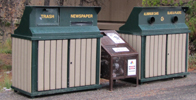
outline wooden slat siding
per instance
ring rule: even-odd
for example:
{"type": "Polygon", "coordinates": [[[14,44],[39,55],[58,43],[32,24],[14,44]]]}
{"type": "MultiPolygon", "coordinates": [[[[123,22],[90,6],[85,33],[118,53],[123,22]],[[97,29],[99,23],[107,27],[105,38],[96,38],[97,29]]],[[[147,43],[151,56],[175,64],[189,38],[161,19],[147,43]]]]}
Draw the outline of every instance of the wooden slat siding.
{"type": "Polygon", "coordinates": [[[57,46],[56,53],[57,51],[56,60],[56,89],[60,89],[61,87],[61,75],[62,61],[61,63],[62,57],[61,58],[62,53],[61,55],[62,51],[62,40],[57,40],[57,46]]]}
{"type": "Polygon", "coordinates": [[[43,85],[44,75],[43,71],[44,71],[43,67],[44,69],[44,41],[39,41],[38,44],[38,91],[42,91],[43,89],[43,85]]]}
{"type": "Polygon", "coordinates": [[[166,60],[165,62],[166,56],[166,43],[167,39],[166,41],[166,35],[163,35],[162,38],[162,53],[161,51],[162,57],[161,55],[162,60],[161,58],[162,63],[160,64],[162,64],[161,66],[162,70],[161,68],[162,72],[162,75],[165,75],[165,66],[166,62],[165,64],[166,60]]]}
{"type": "Polygon", "coordinates": [[[150,76],[150,50],[151,44],[150,46],[151,40],[151,36],[146,36],[146,49],[145,54],[146,52],[145,59],[145,78],[151,77],[150,76]]]}
{"type": "Polygon", "coordinates": [[[174,74],[175,62],[175,34],[173,34],[172,37],[172,46],[171,59],[171,74],[174,74]]]}
{"type": "Polygon", "coordinates": [[[175,47],[174,45],[175,49],[175,57],[174,62],[175,64],[174,69],[174,73],[178,73],[178,65],[179,67],[178,61],[179,63],[178,58],[178,54],[179,48],[178,50],[179,44],[179,40],[178,42],[179,34],[175,34],[175,47]]]}
{"type": "Polygon", "coordinates": [[[96,82],[96,59],[97,47],[96,49],[97,43],[97,39],[92,39],[92,46],[91,53],[92,51],[91,58],[91,85],[95,84],[96,82]]]}
{"type": "Polygon", "coordinates": [[[25,56],[24,58],[25,54],[24,56],[25,48],[25,40],[23,39],[21,39],[22,44],[21,45],[21,49],[22,47],[21,51],[21,55],[22,59],[20,59],[21,61],[21,76],[22,74],[21,79],[21,89],[24,90],[25,90],[24,77],[25,79],[24,75],[25,77],[25,72],[24,68],[25,64],[25,58],[24,60],[25,56]]]}
{"type": "Polygon", "coordinates": [[[15,60],[14,62],[15,58],[15,54],[14,56],[15,52],[15,40],[16,39],[12,38],[12,86],[15,86],[15,75],[14,77],[15,73],[14,70],[15,72],[15,60]]]}
{"type": "Polygon", "coordinates": [[[185,62],[186,58],[185,60],[186,50],[186,34],[183,34],[182,38],[183,36],[182,43],[182,64],[181,62],[182,66],[182,72],[185,72],[185,62]]]}
{"type": "Polygon", "coordinates": [[[125,38],[124,39],[125,34],[121,34],[121,36],[124,40],[125,38]]]}
{"type": "Polygon", "coordinates": [[[141,73],[140,75],[141,69],[141,56],[140,58],[141,54],[141,36],[137,36],[137,48],[138,56],[139,64],[136,66],[140,66],[138,67],[139,69],[139,79],[141,77],[141,73]]]}
{"type": "MultiPolygon", "coordinates": [[[[154,53],[153,57],[154,55],[153,59],[154,57],[153,63],[154,61],[153,67],[154,65],[153,69],[154,67],[153,72],[153,76],[157,76],[158,72],[158,62],[157,64],[158,60],[157,61],[158,57],[158,44],[159,40],[158,39],[158,35],[155,35],[154,38],[154,53]]],[[[160,66],[160,65],[159,64],[159,66],[160,66]]]]}
{"type": "Polygon", "coordinates": [[[171,74],[171,59],[172,47],[171,48],[172,44],[172,35],[168,35],[168,41],[167,46],[168,44],[167,51],[167,74],[171,74]]]}
{"type": "Polygon", "coordinates": [[[63,40],[62,53],[63,51],[62,58],[62,88],[67,88],[67,59],[68,45],[68,40],[63,40]]]}
{"type": "MultiPolygon", "coordinates": [[[[188,59],[189,59],[189,52],[187,51],[187,54],[185,55],[188,58],[186,60],[189,61],[188,59]]],[[[187,67],[186,69],[188,71],[189,63],[187,62],[187,64],[186,64],[187,67]]],[[[185,51],[189,49],[186,49],[186,47],[185,47],[185,51]]],[[[189,34],[187,35],[187,37],[189,37],[189,34]]],[[[187,41],[189,42],[189,38],[188,39],[187,41]]],[[[189,47],[189,43],[188,43],[188,47],[189,47]]],[[[185,38],[185,41],[186,41],[186,38],[185,38]]],[[[186,34],[185,34],[186,35],[186,34]]],[[[186,37],[186,36],[185,36],[186,37]]],[[[185,43],[186,44],[186,43],[185,43]]]]}
{"type": "Polygon", "coordinates": [[[157,51],[158,54],[157,61],[158,59],[157,64],[158,64],[157,67],[158,71],[157,76],[158,76],[162,75],[162,66],[163,68],[162,63],[162,57],[163,59],[162,54],[163,53],[162,50],[164,47],[164,45],[162,45],[163,41],[163,35],[158,35],[158,53],[157,51]]]}
{"type": "Polygon", "coordinates": [[[45,42],[44,49],[44,73],[43,71],[44,75],[44,90],[49,90],[49,82],[50,84],[49,77],[49,73],[50,69],[49,68],[50,64],[49,60],[50,62],[50,42],[48,39],[47,41],[43,41],[45,42]]]}
{"type": "Polygon", "coordinates": [[[69,87],[74,87],[75,73],[75,67],[74,69],[75,65],[75,41],[76,40],[72,39],[70,41],[70,62],[69,75],[69,87]]]}
{"type": "Polygon", "coordinates": [[[50,56],[50,89],[55,89],[56,83],[55,85],[56,81],[55,83],[56,79],[55,76],[56,78],[56,47],[57,49],[56,44],[56,40],[51,40],[51,44],[50,51],[51,49],[50,56]]]}
{"type": "Polygon", "coordinates": [[[131,47],[133,44],[133,38],[132,40],[133,35],[129,35],[129,38],[128,42],[131,47]]]}
{"type": "Polygon", "coordinates": [[[21,71],[22,67],[21,69],[22,64],[21,66],[22,62],[21,64],[22,55],[21,57],[22,51],[20,48],[22,48],[22,46],[21,39],[17,40],[19,41],[18,46],[19,47],[18,50],[18,59],[19,57],[18,64],[18,75],[19,73],[18,78],[18,85],[19,89],[23,89],[21,87],[21,75],[22,77],[21,71]]]}
{"type": "Polygon", "coordinates": [[[154,68],[153,70],[154,66],[154,45],[155,41],[154,43],[155,38],[154,40],[155,36],[151,36],[150,43],[150,67],[149,65],[150,69],[149,68],[150,72],[150,77],[153,77],[153,73],[154,71],[153,72],[154,68]]]}
{"type": "Polygon", "coordinates": [[[129,44],[129,37],[128,36],[130,35],[126,34],[125,35],[125,39],[129,44]]]}
{"type": "Polygon", "coordinates": [[[86,52],[86,85],[90,85],[90,75],[91,75],[90,73],[91,69],[90,71],[91,67],[90,69],[91,65],[91,39],[87,39],[86,52]]]}
{"type": "Polygon", "coordinates": [[[86,70],[86,39],[82,39],[81,42],[82,42],[81,45],[81,76],[80,74],[81,78],[80,80],[81,82],[81,86],[84,86],[86,81],[85,82],[86,77],[85,79],[86,74],[85,76],[86,70]]]}
{"type": "Polygon", "coordinates": [[[137,52],[136,48],[137,50],[137,39],[136,35],[133,35],[132,39],[133,37],[133,44],[132,46],[137,52]]]}
{"type": "Polygon", "coordinates": [[[80,86],[80,66],[81,68],[80,63],[80,55],[81,47],[79,46],[81,46],[80,42],[81,44],[80,39],[76,39],[76,43],[75,47],[76,45],[75,49],[76,47],[75,51],[76,49],[75,54],[76,52],[75,57],[75,87],[78,86],[80,86]]]}
{"type": "Polygon", "coordinates": [[[19,83],[20,85],[20,79],[19,81],[20,73],[19,75],[20,71],[19,73],[20,67],[20,54],[19,56],[20,52],[20,49],[19,51],[20,47],[19,44],[20,46],[20,41],[17,37],[16,39],[16,63],[17,61],[16,67],[17,65],[16,71],[17,75],[16,73],[16,85],[19,89],[20,88],[19,83]]]}
{"type": "Polygon", "coordinates": [[[28,80],[28,92],[31,93],[31,63],[32,65],[31,61],[32,57],[31,59],[32,55],[32,41],[29,41],[28,39],[28,78],[27,76],[28,80]]]}
{"type": "Polygon", "coordinates": [[[26,40],[24,40],[24,90],[27,91],[27,70],[28,66],[27,57],[28,57],[27,50],[28,49],[27,44],[28,41],[26,40]]]}
{"type": "Polygon", "coordinates": [[[181,65],[182,59],[182,44],[183,46],[182,41],[183,39],[182,34],[179,34],[179,41],[178,39],[179,44],[178,51],[179,49],[178,56],[179,56],[178,59],[178,72],[181,73],[182,71],[182,63],[181,65]]]}

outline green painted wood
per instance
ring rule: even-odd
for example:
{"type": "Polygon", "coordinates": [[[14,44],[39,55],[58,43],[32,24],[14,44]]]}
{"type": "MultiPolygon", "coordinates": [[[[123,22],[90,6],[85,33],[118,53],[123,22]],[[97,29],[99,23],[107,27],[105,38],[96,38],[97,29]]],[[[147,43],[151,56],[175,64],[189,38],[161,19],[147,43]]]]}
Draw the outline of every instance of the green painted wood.
{"type": "Polygon", "coordinates": [[[58,39],[79,38],[86,38],[90,37],[92,38],[97,37],[101,37],[101,36],[100,32],[97,26],[97,15],[99,12],[101,8],[99,7],[73,7],[53,6],[26,6],[19,27],[17,28],[12,36],[15,37],[24,38],[34,40],[43,40],[58,39]]]}
{"type": "Polygon", "coordinates": [[[145,52],[146,48],[145,50],[146,46],[146,36],[142,36],[141,39],[141,79],[145,78],[145,52]]]}
{"type": "Polygon", "coordinates": [[[37,68],[38,64],[38,41],[32,41],[32,61],[31,76],[31,91],[32,93],[37,91],[37,90],[38,85],[37,87],[38,82],[37,84],[38,78],[38,66],[37,68]]]}
{"type": "Polygon", "coordinates": [[[95,89],[101,88],[101,86],[96,84],[96,85],[85,86],[79,87],[68,88],[62,89],[53,90],[43,91],[37,92],[39,91],[37,91],[30,93],[27,92],[12,86],[12,90],[13,89],[22,93],[28,96],[33,97],[37,96],[48,95],[60,93],[71,92],[84,90],[95,89]]]}
{"type": "Polygon", "coordinates": [[[97,48],[96,61],[96,84],[100,85],[99,84],[100,76],[100,48],[101,50],[100,45],[100,38],[97,38],[97,48]]]}
{"type": "Polygon", "coordinates": [[[163,79],[177,77],[183,77],[189,74],[188,72],[183,72],[185,73],[180,73],[168,75],[160,76],[156,77],[146,78],[140,79],[140,83],[142,83],[152,81],[163,79]]]}
{"type": "Polygon", "coordinates": [[[188,9],[184,7],[134,7],[128,19],[124,25],[120,27],[118,32],[120,33],[138,35],[143,35],[141,36],[148,35],[173,34],[187,33],[191,32],[190,31],[185,23],[185,11],[183,11],[188,9]],[[155,19],[154,23],[149,24],[149,19],[153,17],[155,19]],[[178,17],[178,21],[174,23],[172,21],[175,15],[176,16],[178,17]],[[175,13],[173,14],[169,14],[167,13],[171,11],[175,13]],[[180,14],[176,14],[176,12],[179,12],[180,10],[180,14]],[[146,14],[147,13],[149,14],[146,14]]]}

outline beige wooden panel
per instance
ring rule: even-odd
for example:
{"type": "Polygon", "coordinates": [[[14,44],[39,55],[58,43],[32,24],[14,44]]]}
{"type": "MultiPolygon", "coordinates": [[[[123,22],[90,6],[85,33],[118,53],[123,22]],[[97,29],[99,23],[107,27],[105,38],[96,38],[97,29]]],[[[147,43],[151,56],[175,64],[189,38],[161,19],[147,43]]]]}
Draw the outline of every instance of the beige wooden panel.
{"type": "Polygon", "coordinates": [[[19,73],[18,78],[18,85],[19,89],[22,89],[22,72],[21,74],[22,64],[21,60],[22,58],[22,50],[20,48],[22,48],[22,41],[23,40],[19,39],[19,46],[18,44],[19,48],[18,48],[19,56],[18,54],[19,58],[18,63],[19,61],[18,70],[18,75],[19,73]]]}
{"type": "Polygon", "coordinates": [[[129,40],[128,41],[130,42],[128,42],[131,47],[133,44],[133,37],[132,39],[133,35],[129,35],[129,40]]]}
{"type": "Polygon", "coordinates": [[[86,48],[87,46],[86,51],[86,85],[90,85],[90,76],[91,74],[90,73],[91,69],[90,71],[91,67],[90,69],[91,65],[91,39],[87,39],[87,44],[86,48]]]}
{"type": "Polygon", "coordinates": [[[186,53],[186,34],[182,34],[184,35],[181,37],[183,37],[182,42],[183,46],[182,44],[182,72],[185,72],[185,62],[186,58],[185,60],[186,55],[185,57],[186,53]]]}
{"type": "Polygon", "coordinates": [[[80,62],[81,64],[80,60],[80,56],[81,46],[80,48],[81,44],[80,40],[81,41],[80,39],[76,39],[76,49],[75,54],[76,52],[75,59],[75,86],[80,86],[80,62]]]}
{"type": "Polygon", "coordinates": [[[62,53],[63,53],[62,56],[62,88],[67,88],[67,59],[68,45],[68,40],[63,40],[62,53]]]}
{"type": "Polygon", "coordinates": [[[15,69],[16,71],[15,66],[15,50],[16,52],[15,48],[15,44],[16,46],[15,41],[16,43],[15,38],[12,38],[12,86],[15,86],[15,69]]]}
{"type": "Polygon", "coordinates": [[[151,36],[146,36],[146,48],[145,55],[146,53],[145,58],[145,78],[151,77],[150,76],[150,50],[151,44],[150,46],[151,42],[151,36]]]}
{"type": "Polygon", "coordinates": [[[162,55],[162,60],[161,58],[162,64],[161,62],[162,66],[161,64],[162,71],[161,69],[162,72],[162,75],[165,75],[165,64],[166,60],[165,62],[166,55],[165,57],[166,53],[166,35],[163,35],[162,38],[163,38],[162,41],[162,53],[161,51],[162,55]]]}
{"type": "Polygon", "coordinates": [[[42,91],[43,89],[44,81],[43,83],[44,77],[44,72],[43,74],[44,68],[44,41],[39,41],[38,44],[38,91],[42,91]]]}
{"type": "Polygon", "coordinates": [[[127,41],[129,44],[129,39],[128,34],[125,34],[125,39],[124,37],[125,41],[127,41]]]}
{"type": "Polygon", "coordinates": [[[56,49],[57,49],[56,44],[56,40],[51,40],[51,44],[50,51],[51,49],[50,56],[50,89],[55,89],[56,83],[55,85],[56,81],[55,83],[56,79],[55,77],[56,75],[56,52],[57,54],[56,49]]]}
{"type": "Polygon", "coordinates": [[[111,22],[113,23],[109,22],[98,22],[97,25],[100,30],[108,29],[112,30],[110,29],[115,30],[120,30],[118,29],[126,23],[123,22],[117,23],[111,22]]]}
{"type": "Polygon", "coordinates": [[[61,75],[62,63],[61,59],[62,60],[61,56],[62,58],[62,40],[57,40],[57,45],[56,43],[57,47],[57,51],[55,52],[57,52],[56,59],[56,89],[60,89],[61,87],[61,80],[62,82],[61,78],[62,80],[61,75]]]}
{"type": "Polygon", "coordinates": [[[171,74],[171,60],[172,46],[172,35],[168,35],[168,41],[167,54],[167,74],[171,74]]]}
{"type": "Polygon", "coordinates": [[[153,72],[154,68],[153,70],[154,66],[153,63],[154,65],[154,42],[155,38],[154,40],[155,37],[153,36],[149,36],[151,37],[150,40],[150,56],[149,54],[150,58],[150,64],[149,68],[150,72],[150,77],[153,77],[153,74],[154,70],[153,72]]]}
{"type": "Polygon", "coordinates": [[[136,51],[137,47],[137,39],[136,35],[133,35],[133,44],[132,46],[136,51]]]}
{"type": "Polygon", "coordinates": [[[175,34],[173,34],[172,37],[172,46],[171,59],[171,74],[175,73],[174,72],[175,64],[175,34]]]}
{"type": "Polygon", "coordinates": [[[19,87],[18,84],[18,80],[17,82],[18,78],[18,74],[19,76],[18,72],[19,68],[18,69],[19,61],[18,62],[19,58],[18,53],[19,55],[18,51],[19,45],[18,47],[19,42],[18,38],[15,38],[15,46],[16,44],[15,49],[15,63],[16,61],[15,67],[16,65],[15,74],[16,72],[15,77],[15,83],[16,85],[14,86],[19,87]]]}
{"type": "Polygon", "coordinates": [[[28,78],[27,76],[28,80],[27,84],[28,82],[28,88],[27,90],[30,94],[31,92],[31,66],[32,62],[31,64],[32,51],[32,42],[30,41],[28,41],[28,78]]]}
{"type": "MultiPolygon", "coordinates": [[[[154,66],[153,72],[154,70],[153,75],[153,76],[157,76],[158,74],[158,62],[157,64],[158,60],[157,61],[158,57],[158,44],[159,40],[158,39],[158,35],[155,35],[154,38],[154,58],[153,56],[154,60],[153,59],[154,64],[153,66],[154,66]]],[[[160,65],[159,64],[159,66],[160,66],[160,65]]]]}
{"type": "Polygon", "coordinates": [[[21,89],[24,90],[24,44],[24,40],[22,38],[21,41],[21,48],[23,48],[23,49],[19,49],[21,50],[21,60],[20,58],[21,62],[21,72],[20,70],[21,78],[21,89]]]}
{"type": "Polygon", "coordinates": [[[175,34],[175,57],[174,62],[175,64],[174,69],[174,73],[178,73],[178,68],[179,64],[177,63],[179,63],[178,58],[179,47],[178,49],[179,45],[179,40],[178,42],[179,38],[179,34],[175,34]]]}
{"type": "Polygon", "coordinates": [[[49,77],[50,65],[49,67],[50,63],[50,42],[48,39],[46,42],[45,40],[44,51],[44,90],[49,90],[49,85],[50,81],[49,77]]]}
{"type": "Polygon", "coordinates": [[[75,67],[74,69],[75,65],[75,41],[76,40],[72,39],[70,41],[70,64],[69,68],[70,66],[69,70],[70,68],[69,75],[69,87],[74,87],[75,73],[75,67]]]}
{"type": "Polygon", "coordinates": [[[28,62],[27,56],[28,58],[27,49],[28,51],[27,42],[29,41],[25,40],[24,41],[24,90],[27,91],[27,79],[28,81],[27,76],[28,63],[27,60],[28,62]]]}
{"type": "Polygon", "coordinates": [[[91,58],[91,85],[95,84],[96,82],[96,59],[97,49],[96,45],[97,47],[97,39],[92,39],[92,49],[91,53],[92,51],[91,58]]]}
{"type": "Polygon", "coordinates": [[[82,39],[81,42],[82,42],[81,45],[81,76],[80,74],[81,78],[80,80],[81,82],[81,86],[84,86],[86,81],[85,82],[85,78],[86,74],[85,75],[86,71],[86,39],[82,39]]]}
{"type": "Polygon", "coordinates": [[[121,36],[124,40],[125,38],[125,34],[121,34],[121,36]]]}
{"type": "MultiPolygon", "coordinates": [[[[139,79],[141,76],[140,77],[141,73],[140,75],[141,69],[141,36],[137,36],[137,48],[138,56],[139,64],[136,66],[140,66],[138,67],[139,69],[139,79]]],[[[129,40],[129,42],[130,42],[130,41],[129,40]]]]}
{"type": "Polygon", "coordinates": [[[182,45],[183,45],[182,41],[183,39],[182,34],[179,34],[179,38],[178,43],[179,43],[178,50],[179,50],[178,55],[179,56],[178,59],[178,73],[181,73],[182,71],[182,63],[181,65],[182,61],[182,45]]]}
{"type": "Polygon", "coordinates": [[[164,46],[163,44],[162,46],[163,40],[163,35],[158,35],[158,50],[157,54],[158,52],[157,63],[158,64],[157,67],[158,71],[157,75],[159,76],[162,75],[162,66],[163,68],[162,63],[162,57],[163,59],[162,54],[163,53],[162,50],[164,46]]]}

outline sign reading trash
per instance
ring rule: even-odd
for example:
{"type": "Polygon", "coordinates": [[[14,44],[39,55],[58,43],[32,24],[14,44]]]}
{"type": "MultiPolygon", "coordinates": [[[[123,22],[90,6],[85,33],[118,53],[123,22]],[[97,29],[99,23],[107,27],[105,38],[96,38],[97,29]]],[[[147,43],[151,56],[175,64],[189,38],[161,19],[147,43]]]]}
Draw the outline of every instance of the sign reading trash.
{"type": "Polygon", "coordinates": [[[128,73],[127,71],[128,76],[132,75],[136,75],[136,59],[129,59],[128,62],[128,67],[127,65],[128,69],[127,67],[128,71],[127,69],[128,73]]]}

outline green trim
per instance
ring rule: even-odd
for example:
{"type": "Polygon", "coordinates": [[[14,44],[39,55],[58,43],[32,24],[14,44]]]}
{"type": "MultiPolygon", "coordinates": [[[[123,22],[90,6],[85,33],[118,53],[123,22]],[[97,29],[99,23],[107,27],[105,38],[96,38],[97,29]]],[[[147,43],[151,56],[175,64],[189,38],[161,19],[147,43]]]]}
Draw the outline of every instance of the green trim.
{"type": "Polygon", "coordinates": [[[41,36],[43,37],[37,36],[24,36],[16,34],[13,34],[10,36],[24,39],[31,40],[55,40],[70,39],[80,39],[95,38],[99,38],[104,36],[100,34],[101,35],[76,35],[62,36],[43,36],[45,37],[41,36]]]}
{"type": "Polygon", "coordinates": [[[68,54],[67,59],[67,86],[69,89],[69,71],[70,73],[69,69],[70,65],[69,67],[70,63],[70,38],[68,41],[68,45],[67,50],[68,48],[67,52],[67,56],[68,54]]]}
{"type": "Polygon", "coordinates": [[[96,63],[96,84],[100,84],[99,83],[100,74],[99,76],[100,72],[99,74],[100,71],[100,38],[97,38],[97,51],[96,60],[97,58],[96,63]]]}
{"type": "Polygon", "coordinates": [[[169,78],[182,76],[190,74],[187,72],[183,72],[185,73],[176,73],[174,74],[161,76],[148,78],[140,79],[140,81],[141,83],[146,82],[157,80],[169,78]]]}
{"type": "Polygon", "coordinates": [[[141,79],[145,78],[145,55],[146,41],[146,36],[141,36],[141,79]]]}
{"type": "Polygon", "coordinates": [[[30,93],[20,89],[13,86],[10,87],[15,90],[20,92],[21,93],[31,97],[33,97],[32,93],[30,93]]]}
{"type": "Polygon", "coordinates": [[[38,41],[32,41],[32,62],[31,77],[31,91],[32,93],[36,91],[37,91],[37,87],[38,73],[38,41]]]}
{"type": "Polygon", "coordinates": [[[117,31],[118,33],[125,34],[130,34],[134,35],[145,36],[157,35],[161,35],[172,34],[176,34],[187,33],[191,32],[189,30],[185,31],[187,30],[178,31],[174,32],[176,31],[170,31],[169,29],[169,33],[165,32],[165,30],[161,31],[159,30],[155,32],[151,31],[147,32],[137,32],[123,31],[117,31]],[[158,32],[159,31],[161,32],[158,32]]]}
{"type": "Polygon", "coordinates": [[[185,72],[187,72],[188,64],[188,51],[189,39],[189,33],[187,33],[186,36],[186,51],[185,49],[186,53],[186,55],[185,58],[186,56],[185,63],[185,72]]]}
{"type": "Polygon", "coordinates": [[[168,52],[168,33],[166,36],[166,48],[165,61],[165,75],[167,75],[167,60],[168,54],[167,56],[168,52]]]}
{"type": "Polygon", "coordinates": [[[101,86],[96,84],[97,85],[83,86],[79,87],[67,88],[62,89],[50,90],[37,92],[37,91],[30,93],[27,92],[12,86],[13,89],[18,91],[22,93],[31,97],[39,96],[43,95],[47,95],[61,93],[68,92],[79,91],[83,90],[96,89],[101,88],[101,86]]]}

